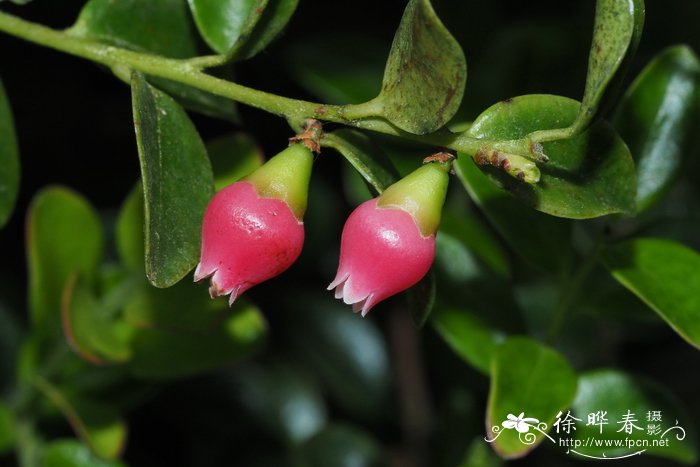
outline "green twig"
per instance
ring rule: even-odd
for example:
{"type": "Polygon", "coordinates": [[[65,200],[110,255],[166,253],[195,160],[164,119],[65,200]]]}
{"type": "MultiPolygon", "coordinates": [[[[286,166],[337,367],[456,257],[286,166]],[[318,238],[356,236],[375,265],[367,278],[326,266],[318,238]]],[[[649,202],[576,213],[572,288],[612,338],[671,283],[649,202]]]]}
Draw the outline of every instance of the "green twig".
{"type": "Polygon", "coordinates": [[[182,60],[171,59],[103,44],[88,38],[76,36],[71,30],[59,31],[0,12],[0,30],[19,38],[108,66],[123,81],[134,70],[152,76],[168,79],[278,115],[293,123],[302,122],[309,118],[317,119],[404,138],[430,145],[448,148],[474,157],[480,149],[489,148],[542,161],[542,155],[537,153],[538,148],[533,146],[528,138],[510,141],[490,141],[451,132],[445,129],[426,135],[415,135],[401,130],[386,120],[372,115],[381,109],[375,100],[363,104],[342,106],[317,103],[294,99],[268,93],[203,73],[203,68],[218,65],[226,56],[213,56],[182,60]]]}

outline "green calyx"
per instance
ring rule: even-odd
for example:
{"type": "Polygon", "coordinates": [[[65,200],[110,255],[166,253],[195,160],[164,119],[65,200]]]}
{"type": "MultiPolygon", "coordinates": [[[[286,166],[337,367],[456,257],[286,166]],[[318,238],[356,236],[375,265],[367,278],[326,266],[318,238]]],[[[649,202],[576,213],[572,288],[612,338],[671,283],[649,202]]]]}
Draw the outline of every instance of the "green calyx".
{"type": "Polygon", "coordinates": [[[313,161],[313,154],[307,147],[300,143],[295,143],[290,146],[269,160],[262,166],[241,180],[253,183],[259,196],[265,198],[277,198],[286,202],[298,220],[302,221],[307,205],[308,189],[313,161]]]}
{"type": "Polygon", "coordinates": [[[389,187],[379,196],[377,206],[384,208],[399,208],[411,214],[419,228],[422,235],[426,237],[436,233],[440,223],[442,208],[444,203],[449,181],[451,162],[428,162],[413,172],[389,187]]]}

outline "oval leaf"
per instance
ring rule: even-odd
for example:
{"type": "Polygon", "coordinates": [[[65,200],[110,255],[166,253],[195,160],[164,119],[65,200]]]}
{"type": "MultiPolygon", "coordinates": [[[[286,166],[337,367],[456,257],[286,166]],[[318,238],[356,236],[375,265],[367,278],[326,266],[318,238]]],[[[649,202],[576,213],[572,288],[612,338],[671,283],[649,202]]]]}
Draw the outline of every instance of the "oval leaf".
{"type": "Polygon", "coordinates": [[[20,169],[19,156],[15,132],[11,110],[2,82],[0,80],[0,229],[8,222],[14,208],[17,198],[19,187],[20,169]]]}
{"type": "Polygon", "coordinates": [[[268,2],[263,0],[188,0],[196,24],[203,38],[212,49],[222,54],[227,52],[241,38],[245,38],[262,14],[268,2]]]}
{"type": "Polygon", "coordinates": [[[145,0],[90,0],[83,7],[75,24],[69,31],[71,34],[88,38],[112,45],[151,53],[173,58],[189,58],[197,55],[196,33],[192,27],[186,3],[182,0],[161,0],[157,1],[145,0]]]}
{"type": "Polygon", "coordinates": [[[293,14],[298,4],[298,0],[188,0],[198,28],[208,45],[220,54],[229,53],[233,59],[243,59],[252,57],[266,47],[282,30],[293,14]]]}
{"type": "Polygon", "coordinates": [[[620,283],[640,298],[660,316],[682,337],[696,347],[700,348],[700,297],[697,293],[700,287],[700,254],[680,244],[667,240],[648,238],[641,238],[620,243],[606,248],[601,255],[605,265],[620,283]]]}
{"type": "Polygon", "coordinates": [[[643,0],[598,0],[596,6],[595,24],[589,58],[588,69],[584,94],[578,116],[572,126],[579,129],[585,128],[599,111],[605,111],[605,102],[600,110],[599,107],[603,100],[612,101],[624,76],[625,69],[635,52],[642,33],[645,13],[643,0]]]}
{"type": "Polygon", "coordinates": [[[145,234],[146,274],[152,284],[158,287],[169,287],[186,275],[196,265],[199,255],[201,221],[205,209],[214,192],[212,171],[206,150],[195,127],[180,106],[168,96],[149,85],[141,75],[135,74],[132,81],[133,108],[145,201],[145,234]]]}
{"type": "Polygon", "coordinates": [[[640,74],[631,86],[614,117],[613,124],[627,144],[635,161],[637,169],[637,211],[645,210],[668,189],[678,173],[684,156],[693,149],[697,95],[700,78],[700,61],[688,46],[677,46],[661,52],[640,74]]]}
{"type": "MultiPolygon", "coordinates": [[[[577,219],[591,218],[613,213],[634,211],[636,190],[634,163],[627,147],[609,124],[601,121],[577,136],[568,139],[544,143],[544,151],[551,160],[545,164],[539,164],[542,179],[536,184],[524,183],[491,166],[481,168],[491,178],[521,201],[538,210],[555,216],[577,219]]],[[[469,134],[474,137],[495,140],[519,139],[534,131],[568,126],[575,119],[580,107],[578,102],[561,96],[545,95],[526,95],[503,101],[489,108],[480,115],[469,130],[469,134]]],[[[461,157],[456,163],[463,172],[466,165],[474,163],[467,157],[461,157]]]]}
{"type": "Polygon", "coordinates": [[[406,8],[393,42],[386,66],[380,95],[373,101],[379,108],[379,114],[403,130],[411,133],[422,134],[433,132],[449,121],[456,112],[462,100],[467,74],[466,61],[462,49],[437,16],[429,0],[410,0],[406,8]]]}
{"type": "Polygon", "coordinates": [[[93,283],[97,266],[101,258],[103,243],[103,233],[97,214],[83,197],[65,188],[53,187],[43,191],[34,198],[29,210],[27,222],[27,232],[29,279],[29,297],[32,320],[39,332],[52,332],[59,329],[62,293],[70,277],[77,273],[89,283],[93,283]]]}
{"type": "Polygon", "coordinates": [[[570,246],[572,227],[572,221],[551,217],[526,208],[486,178],[468,156],[461,156],[455,165],[457,174],[471,196],[481,209],[493,226],[517,255],[536,268],[554,273],[560,272],[570,264],[573,251],[570,246]]]}
{"type": "Polygon", "coordinates": [[[577,423],[575,431],[570,431],[575,440],[579,440],[581,447],[576,448],[576,455],[593,456],[600,459],[626,456],[644,449],[644,454],[650,454],[690,464],[697,460],[697,441],[695,437],[696,430],[689,410],[681,406],[673,396],[663,387],[649,381],[614,370],[596,370],[580,375],[576,398],[572,406],[572,412],[583,421],[577,423]],[[621,429],[623,417],[629,412],[634,415],[635,420],[634,425],[641,429],[632,428],[631,434],[621,429]],[[627,439],[642,442],[647,439],[648,446],[627,448],[622,444],[616,447],[613,443],[627,439]],[[601,412],[605,411],[605,423],[597,424],[587,424],[589,415],[601,412]],[[612,447],[607,445],[598,446],[586,443],[586,439],[612,440],[612,447]],[[667,440],[668,445],[654,445],[653,440],[667,440]],[[664,432],[677,423],[682,428],[682,432],[676,427],[661,437],[664,432]],[[657,412],[661,420],[648,420],[657,412]],[[649,433],[649,425],[653,425],[652,430],[655,434],[649,433]],[[683,440],[676,438],[682,433],[683,440]]]}
{"type": "Polygon", "coordinates": [[[487,434],[493,448],[503,458],[515,458],[524,456],[546,437],[536,429],[528,429],[532,443],[523,443],[519,432],[515,429],[504,427],[502,423],[523,413],[525,417],[538,419],[532,425],[544,422],[549,429],[559,412],[566,409],[572,402],[576,393],[576,376],[567,361],[559,353],[528,338],[511,338],[498,348],[492,363],[492,377],[488,403],[486,425],[489,430],[487,434]]]}

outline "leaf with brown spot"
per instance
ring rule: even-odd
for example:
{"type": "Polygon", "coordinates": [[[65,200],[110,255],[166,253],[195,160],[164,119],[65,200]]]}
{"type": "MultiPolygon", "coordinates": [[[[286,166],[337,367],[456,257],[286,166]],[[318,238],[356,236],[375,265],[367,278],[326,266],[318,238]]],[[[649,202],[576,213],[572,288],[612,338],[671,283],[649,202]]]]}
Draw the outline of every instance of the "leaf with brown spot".
{"type": "Polygon", "coordinates": [[[393,42],[386,66],[380,95],[372,102],[378,106],[379,114],[403,130],[417,134],[425,134],[435,131],[449,121],[457,110],[462,100],[467,74],[466,60],[459,44],[445,27],[435,13],[429,0],[411,0],[407,6],[393,42]]]}

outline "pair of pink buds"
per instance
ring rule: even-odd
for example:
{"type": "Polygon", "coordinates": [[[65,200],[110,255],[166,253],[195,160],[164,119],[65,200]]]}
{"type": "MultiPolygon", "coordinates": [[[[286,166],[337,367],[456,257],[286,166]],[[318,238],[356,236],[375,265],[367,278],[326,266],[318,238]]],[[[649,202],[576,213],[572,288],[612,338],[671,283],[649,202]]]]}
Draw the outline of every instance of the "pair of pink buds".
{"type": "MultiPolygon", "coordinates": [[[[305,145],[297,143],[284,150],[250,175],[218,192],[211,201],[205,212],[203,221],[201,258],[194,275],[195,282],[211,277],[210,293],[212,297],[229,295],[229,304],[253,286],[278,275],[291,266],[301,253],[304,238],[303,217],[306,207],[313,155],[305,145]]],[[[414,285],[428,272],[435,255],[435,236],[447,187],[451,156],[424,165],[385,190],[381,195],[358,206],[347,220],[342,233],[340,262],[337,274],[328,289],[335,289],[335,297],[341,299],[365,316],[377,303],[414,285]]]]}

